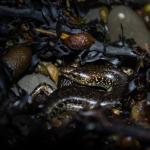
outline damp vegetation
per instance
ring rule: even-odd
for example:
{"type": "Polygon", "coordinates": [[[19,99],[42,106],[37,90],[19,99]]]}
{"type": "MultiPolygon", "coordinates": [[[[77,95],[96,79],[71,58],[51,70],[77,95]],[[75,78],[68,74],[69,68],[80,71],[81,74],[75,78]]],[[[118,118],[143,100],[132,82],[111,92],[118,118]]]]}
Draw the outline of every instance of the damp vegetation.
{"type": "Polygon", "coordinates": [[[119,149],[122,150],[134,149],[139,150],[150,150],[150,62],[150,4],[149,0],[40,0],[36,1],[32,0],[1,0],[0,3],[0,109],[0,138],[2,146],[6,148],[13,149],[43,148],[48,147],[49,149],[61,147],[67,148],[71,148],[70,145],[75,148],[95,148],[107,150],[119,149]]]}

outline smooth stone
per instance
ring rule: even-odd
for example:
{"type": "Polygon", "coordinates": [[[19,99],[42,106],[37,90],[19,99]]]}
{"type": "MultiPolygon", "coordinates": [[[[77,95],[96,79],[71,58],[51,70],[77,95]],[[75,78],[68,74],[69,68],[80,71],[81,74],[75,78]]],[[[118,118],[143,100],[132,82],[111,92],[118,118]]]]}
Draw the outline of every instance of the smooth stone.
{"type": "Polygon", "coordinates": [[[113,42],[118,41],[120,36],[122,35],[121,25],[122,23],[123,28],[123,32],[125,37],[129,39],[134,39],[137,45],[142,48],[148,50],[149,50],[150,46],[150,33],[143,21],[133,10],[128,7],[124,6],[120,5],[122,6],[114,6],[114,7],[110,13],[109,17],[108,18],[108,27],[110,36],[110,40],[113,42]]]}
{"type": "Polygon", "coordinates": [[[45,83],[52,86],[53,89],[56,89],[57,88],[55,84],[50,78],[46,76],[41,74],[33,73],[34,74],[30,74],[25,76],[18,81],[18,85],[29,94],[31,94],[34,89],[39,85],[45,83]]]}

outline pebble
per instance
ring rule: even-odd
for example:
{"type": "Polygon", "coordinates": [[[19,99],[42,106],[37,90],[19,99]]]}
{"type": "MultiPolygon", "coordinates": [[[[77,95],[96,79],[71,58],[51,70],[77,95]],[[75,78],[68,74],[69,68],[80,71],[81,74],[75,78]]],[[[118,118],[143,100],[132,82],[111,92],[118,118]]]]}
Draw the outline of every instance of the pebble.
{"type": "Polygon", "coordinates": [[[56,84],[50,79],[48,77],[41,74],[33,73],[34,74],[30,74],[25,76],[21,79],[18,81],[18,85],[23,89],[29,94],[31,94],[34,89],[39,85],[45,83],[52,86],[54,90],[55,88],[56,90],[56,84]]]}
{"type": "Polygon", "coordinates": [[[110,40],[113,42],[118,41],[120,36],[122,35],[121,25],[122,23],[123,28],[123,32],[124,36],[128,39],[134,39],[137,45],[138,46],[144,49],[149,50],[150,44],[150,33],[143,21],[136,13],[135,11],[130,8],[125,6],[119,5],[121,6],[114,6],[108,18],[108,27],[110,36],[110,40]]]}
{"type": "Polygon", "coordinates": [[[14,47],[9,49],[7,53],[1,58],[1,61],[5,64],[10,68],[12,72],[12,76],[15,78],[17,78],[30,66],[32,58],[32,50],[29,48],[22,45],[16,45],[18,46],[14,46],[14,47]]]}

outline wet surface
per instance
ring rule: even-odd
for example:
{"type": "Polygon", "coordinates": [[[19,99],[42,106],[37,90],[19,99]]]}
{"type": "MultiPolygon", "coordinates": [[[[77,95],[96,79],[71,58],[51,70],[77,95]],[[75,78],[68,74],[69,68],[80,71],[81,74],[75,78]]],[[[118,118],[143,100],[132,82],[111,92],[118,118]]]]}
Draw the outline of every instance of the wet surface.
{"type": "Polygon", "coordinates": [[[89,148],[109,150],[118,149],[123,150],[127,149],[150,150],[150,119],[149,115],[150,111],[150,30],[149,26],[150,10],[150,4],[148,0],[128,0],[124,1],[120,0],[72,0],[60,1],[46,0],[32,1],[18,0],[6,1],[0,1],[0,97],[0,134],[1,146],[9,149],[50,148],[89,148]]]}

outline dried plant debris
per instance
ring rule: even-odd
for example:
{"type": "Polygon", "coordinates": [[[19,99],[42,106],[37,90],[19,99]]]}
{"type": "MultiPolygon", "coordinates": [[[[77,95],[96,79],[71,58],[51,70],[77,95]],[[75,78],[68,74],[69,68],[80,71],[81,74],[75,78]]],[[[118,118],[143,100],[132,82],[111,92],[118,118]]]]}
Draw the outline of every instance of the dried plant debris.
{"type": "Polygon", "coordinates": [[[150,54],[150,4],[149,0],[49,0],[1,0],[0,3],[0,99],[0,140],[3,147],[13,149],[21,149],[47,147],[50,149],[60,147],[69,148],[70,144],[75,148],[95,148],[107,150],[119,149],[123,150],[127,149],[146,150],[150,150],[150,54]]]}

